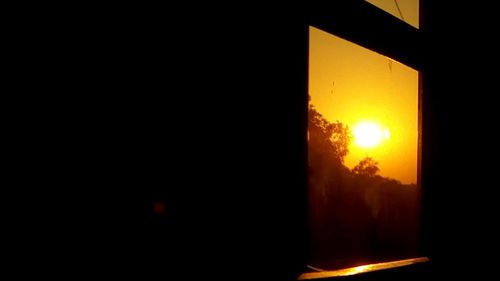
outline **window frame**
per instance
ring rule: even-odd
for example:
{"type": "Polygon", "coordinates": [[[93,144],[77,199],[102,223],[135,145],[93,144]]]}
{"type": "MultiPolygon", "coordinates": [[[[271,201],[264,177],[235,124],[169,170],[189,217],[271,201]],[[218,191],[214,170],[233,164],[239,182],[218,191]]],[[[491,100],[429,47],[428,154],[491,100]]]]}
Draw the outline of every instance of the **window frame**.
{"type": "MultiPolygon", "coordinates": [[[[349,41],[400,62],[418,71],[419,88],[418,93],[418,128],[417,185],[420,189],[422,212],[421,217],[422,257],[415,263],[409,265],[389,267],[372,271],[341,277],[356,280],[362,276],[368,276],[376,279],[389,277],[411,277],[411,280],[428,272],[430,262],[428,258],[430,254],[427,239],[428,212],[426,207],[429,201],[426,190],[428,180],[425,176],[426,160],[425,156],[428,149],[423,143],[425,134],[425,122],[423,118],[425,106],[423,79],[425,75],[425,69],[423,33],[424,28],[422,2],[420,0],[419,14],[420,28],[418,29],[364,0],[343,0],[326,3],[315,2],[307,6],[306,25],[303,30],[306,34],[305,38],[309,39],[309,25],[333,35],[349,41]]],[[[314,279],[322,280],[340,277],[331,275],[314,279]]],[[[308,91],[308,82],[307,80],[306,92],[308,91]]],[[[306,108],[308,103],[306,99],[306,108]]]]}

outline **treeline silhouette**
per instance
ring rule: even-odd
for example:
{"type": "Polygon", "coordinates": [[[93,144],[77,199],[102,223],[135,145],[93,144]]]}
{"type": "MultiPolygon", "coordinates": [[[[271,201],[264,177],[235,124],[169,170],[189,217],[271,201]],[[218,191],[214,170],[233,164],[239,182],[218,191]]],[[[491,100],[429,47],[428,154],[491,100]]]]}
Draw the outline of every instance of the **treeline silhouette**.
{"type": "Polygon", "coordinates": [[[310,266],[330,270],[370,263],[415,257],[419,255],[419,190],[415,184],[403,184],[397,180],[378,175],[379,169],[375,160],[369,157],[364,158],[351,170],[344,165],[344,158],[349,153],[348,149],[352,136],[347,126],[337,121],[331,124],[310,104],[308,126],[308,176],[310,231],[310,266]]]}

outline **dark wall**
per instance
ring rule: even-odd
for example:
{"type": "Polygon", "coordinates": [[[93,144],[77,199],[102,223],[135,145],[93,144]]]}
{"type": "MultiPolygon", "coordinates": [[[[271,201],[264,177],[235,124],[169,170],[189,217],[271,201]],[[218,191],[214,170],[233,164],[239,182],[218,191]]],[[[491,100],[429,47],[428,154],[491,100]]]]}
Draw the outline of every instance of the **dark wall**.
{"type": "Polygon", "coordinates": [[[307,28],[300,16],[249,6],[228,8],[208,5],[204,7],[111,7],[88,14],[72,13],[63,21],[55,22],[41,40],[51,47],[42,51],[54,58],[44,60],[57,75],[49,83],[58,87],[50,94],[52,101],[46,111],[52,112],[49,125],[43,132],[47,139],[39,146],[50,147],[38,171],[50,185],[52,197],[39,190],[35,199],[40,209],[50,204],[52,211],[37,216],[45,218],[39,227],[45,234],[35,235],[38,260],[42,261],[46,253],[54,253],[50,266],[39,266],[46,273],[76,276],[98,274],[113,277],[135,275],[142,279],[190,280],[217,279],[237,280],[245,278],[274,280],[295,278],[303,266],[305,238],[305,147],[307,56],[307,28]],[[61,267],[70,273],[61,273],[61,267]]]}
{"type": "Polygon", "coordinates": [[[489,67],[498,63],[497,45],[494,41],[496,26],[492,21],[495,13],[486,5],[457,4],[449,5],[432,1],[422,1],[423,13],[423,26],[426,42],[426,72],[424,72],[424,133],[423,137],[424,153],[424,170],[427,174],[424,179],[428,224],[428,249],[434,260],[439,273],[449,276],[464,276],[479,279],[492,273],[492,268],[486,257],[498,252],[498,243],[495,238],[496,232],[493,228],[497,202],[492,192],[497,180],[491,160],[496,158],[495,140],[489,136],[492,127],[496,127],[496,104],[493,93],[496,86],[494,70],[489,67]]]}

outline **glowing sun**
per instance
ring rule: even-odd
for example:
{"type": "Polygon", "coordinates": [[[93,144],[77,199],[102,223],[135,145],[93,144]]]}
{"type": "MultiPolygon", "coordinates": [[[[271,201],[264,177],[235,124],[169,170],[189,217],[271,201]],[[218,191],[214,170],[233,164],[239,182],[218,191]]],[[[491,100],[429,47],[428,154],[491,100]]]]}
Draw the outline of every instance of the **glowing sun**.
{"type": "Polygon", "coordinates": [[[362,121],[355,125],[353,131],[355,144],[361,147],[367,148],[371,148],[379,145],[382,141],[390,138],[390,132],[388,129],[384,128],[375,122],[369,121],[362,121]]]}

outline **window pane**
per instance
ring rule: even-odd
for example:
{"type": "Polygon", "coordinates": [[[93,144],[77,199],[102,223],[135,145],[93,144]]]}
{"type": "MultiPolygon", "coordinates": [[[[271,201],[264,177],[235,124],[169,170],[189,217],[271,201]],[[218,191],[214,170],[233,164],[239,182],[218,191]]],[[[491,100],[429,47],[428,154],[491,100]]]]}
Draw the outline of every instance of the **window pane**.
{"type": "Polygon", "coordinates": [[[419,27],[419,0],[365,0],[368,2],[387,12],[401,20],[402,20],[418,29],[419,27]]]}
{"type": "Polygon", "coordinates": [[[329,270],[371,263],[419,257],[419,221],[420,209],[418,179],[418,71],[374,52],[310,26],[309,75],[308,172],[308,190],[309,194],[311,243],[310,267],[329,270]]]}

